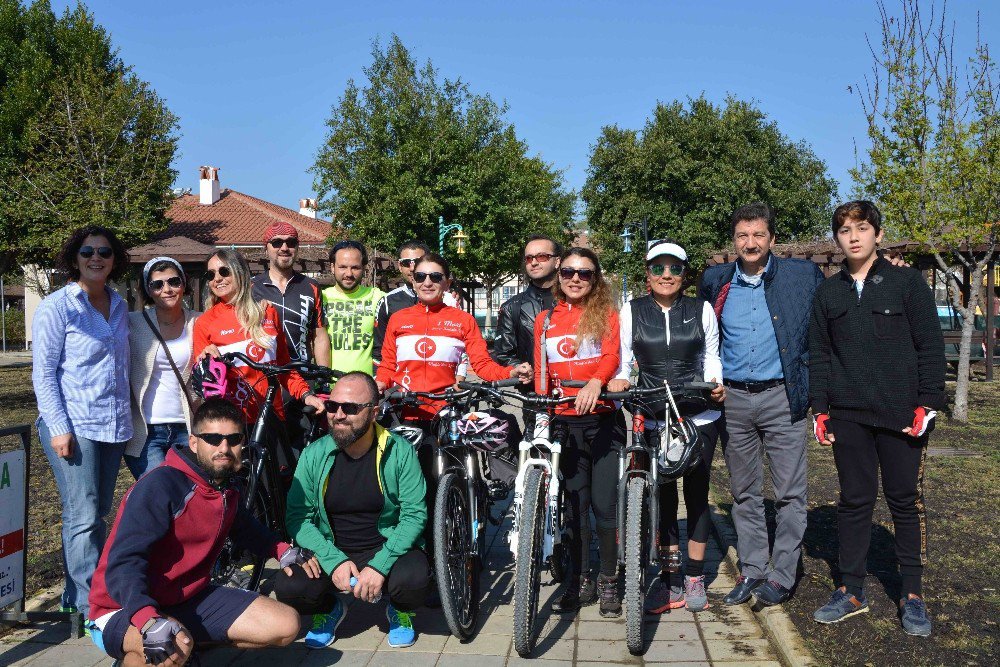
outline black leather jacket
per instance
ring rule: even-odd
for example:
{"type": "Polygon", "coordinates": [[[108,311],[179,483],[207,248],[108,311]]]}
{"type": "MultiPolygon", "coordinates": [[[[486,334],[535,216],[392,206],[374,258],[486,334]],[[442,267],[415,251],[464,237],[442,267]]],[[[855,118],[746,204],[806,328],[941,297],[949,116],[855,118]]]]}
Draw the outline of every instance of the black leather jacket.
{"type": "Polygon", "coordinates": [[[551,289],[539,288],[530,283],[526,290],[513,296],[502,305],[499,312],[496,336],[492,352],[492,356],[496,362],[505,365],[516,365],[523,362],[533,363],[534,347],[534,323],[537,316],[543,309],[549,309],[555,304],[551,289]]]}

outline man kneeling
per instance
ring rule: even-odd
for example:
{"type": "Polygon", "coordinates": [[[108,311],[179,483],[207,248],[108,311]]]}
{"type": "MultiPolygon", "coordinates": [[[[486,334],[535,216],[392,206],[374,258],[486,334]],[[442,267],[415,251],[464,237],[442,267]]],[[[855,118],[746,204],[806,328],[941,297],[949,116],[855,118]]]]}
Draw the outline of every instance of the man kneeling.
{"type": "Polygon", "coordinates": [[[337,592],[352,594],[356,598],[371,604],[388,595],[389,645],[397,648],[414,644],[413,611],[423,603],[430,576],[428,560],[421,548],[427,513],[425,501],[426,485],[417,457],[409,442],[375,424],[379,392],[373,379],[363,372],[350,372],[337,381],[326,405],[329,434],[305,448],[297,465],[287,504],[286,525],[296,544],[315,553],[326,576],[312,579],[302,567],[291,567],[291,575],[279,574],[275,581],[276,598],[313,617],[313,629],[307,633],[305,643],[314,649],[330,645],[347,611],[337,592]]]}
{"type": "Polygon", "coordinates": [[[107,654],[129,665],[185,664],[196,644],[203,642],[227,642],[243,649],[287,645],[295,639],[301,626],[298,613],[290,607],[250,591],[210,585],[211,572],[228,536],[236,546],[279,559],[280,566],[290,573],[290,565],[318,577],[320,568],[315,558],[306,560],[301,550],[283,542],[254,519],[242,506],[239,492],[230,486],[231,477],[240,468],[243,434],[241,410],[220,397],[206,400],[194,415],[188,450],[170,450],[164,463],[141,477],[124,496],[114,525],[94,575],[90,596],[93,641],[107,654]]]}

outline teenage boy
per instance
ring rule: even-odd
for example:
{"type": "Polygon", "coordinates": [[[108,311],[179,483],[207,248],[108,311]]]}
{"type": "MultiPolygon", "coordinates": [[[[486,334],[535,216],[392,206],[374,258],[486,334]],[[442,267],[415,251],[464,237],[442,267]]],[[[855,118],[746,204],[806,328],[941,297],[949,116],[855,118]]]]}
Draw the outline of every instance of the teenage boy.
{"type": "Polygon", "coordinates": [[[816,441],[825,446],[832,446],[840,484],[838,509],[839,567],[843,581],[827,604],[814,613],[815,621],[833,624],[870,609],[863,589],[870,538],[870,526],[881,472],[883,491],[893,519],[896,553],[902,580],[899,614],[905,633],[928,637],[932,627],[922,597],[921,576],[926,560],[926,516],[922,486],[928,439],[937,410],[944,405],[945,373],[944,343],[932,292],[918,270],[890,265],[877,250],[883,236],[880,211],[870,201],[852,201],[837,207],[832,219],[832,234],[845,255],[844,268],[818,288],[810,329],[810,395],[816,441]]]}

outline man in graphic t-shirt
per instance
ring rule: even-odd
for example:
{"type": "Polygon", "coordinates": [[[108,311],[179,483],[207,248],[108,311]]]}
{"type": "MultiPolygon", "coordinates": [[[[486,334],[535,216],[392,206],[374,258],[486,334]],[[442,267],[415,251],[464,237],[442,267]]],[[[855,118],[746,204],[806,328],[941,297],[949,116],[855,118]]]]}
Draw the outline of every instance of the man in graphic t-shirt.
{"type": "Polygon", "coordinates": [[[331,367],[342,372],[359,371],[372,375],[373,369],[372,361],[373,333],[376,307],[385,294],[381,290],[361,284],[368,259],[366,247],[357,241],[345,240],[336,244],[330,252],[330,260],[336,284],[322,291],[322,306],[326,320],[331,348],[330,361],[331,367]]]}

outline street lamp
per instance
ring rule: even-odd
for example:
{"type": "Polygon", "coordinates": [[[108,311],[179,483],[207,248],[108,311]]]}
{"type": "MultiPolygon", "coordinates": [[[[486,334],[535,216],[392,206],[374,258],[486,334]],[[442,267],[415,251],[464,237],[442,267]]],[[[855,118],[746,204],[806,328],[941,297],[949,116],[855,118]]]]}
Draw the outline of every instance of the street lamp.
{"type": "Polygon", "coordinates": [[[443,255],[445,240],[448,234],[454,231],[458,231],[455,236],[456,244],[456,253],[459,255],[465,255],[465,243],[469,238],[464,232],[462,225],[456,223],[445,225],[443,216],[439,216],[439,252],[443,255]]]}
{"type": "MultiPolygon", "coordinates": [[[[631,252],[631,241],[633,235],[627,223],[625,228],[620,236],[623,240],[624,252],[626,256],[631,252]]],[[[624,304],[627,298],[627,264],[623,273],[623,279],[622,302],[624,304]]]]}

